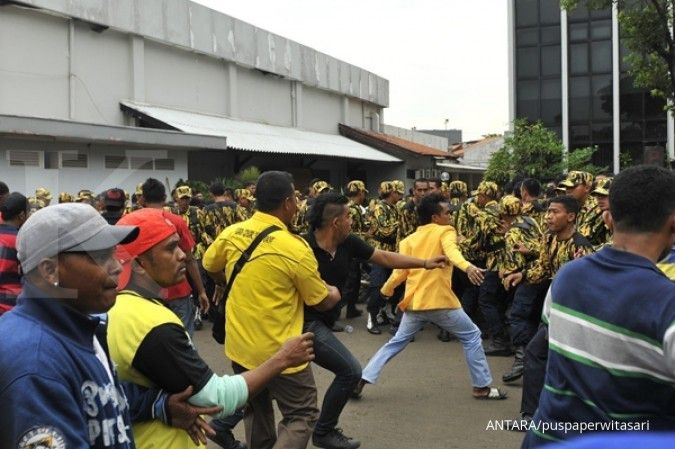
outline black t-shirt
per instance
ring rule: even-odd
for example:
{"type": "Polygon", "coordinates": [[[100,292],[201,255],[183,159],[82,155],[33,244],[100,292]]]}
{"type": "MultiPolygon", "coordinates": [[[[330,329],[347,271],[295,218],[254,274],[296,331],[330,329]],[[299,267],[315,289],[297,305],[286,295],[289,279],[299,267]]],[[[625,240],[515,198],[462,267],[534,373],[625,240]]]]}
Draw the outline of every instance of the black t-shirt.
{"type": "MultiPolygon", "coordinates": [[[[303,236],[312,249],[317,260],[319,270],[321,277],[327,284],[335,286],[342,293],[345,281],[346,281],[352,261],[355,259],[362,261],[368,261],[371,257],[376,249],[352,233],[338,246],[334,257],[317,245],[314,233],[311,232],[303,236]]],[[[339,315],[340,309],[336,307],[329,311],[321,312],[312,307],[305,306],[305,321],[321,320],[331,326],[337,319],[339,315]]]]}

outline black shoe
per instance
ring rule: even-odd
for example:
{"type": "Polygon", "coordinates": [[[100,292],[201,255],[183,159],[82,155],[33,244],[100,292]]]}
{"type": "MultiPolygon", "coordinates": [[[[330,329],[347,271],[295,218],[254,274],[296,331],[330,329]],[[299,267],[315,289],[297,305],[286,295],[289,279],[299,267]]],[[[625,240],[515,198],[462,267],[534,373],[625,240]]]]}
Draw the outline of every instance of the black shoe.
{"type": "Polygon", "coordinates": [[[312,441],[313,445],[319,448],[328,449],[356,449],[360,447],[361,443],[357,440],[348,437],[343,434],[341,429],[336,428],[323,435],[313,434],[312,441]]]}
{"type": "Polygon", "coordinates": [[[360,379],[352,392],[351,397],[354,399],[360,399],[364,386],[369,383],[363,379],[360,379]]]}
{"type": "Polygon", "coordinates": [[[508,420],[504,429],[515,432],[527,432],[532,423],[532,417],[526,414],[524,414],[520,417],[512,420],[508,420]]]}
{"type": "Polygon", "coordinates": [[[494,338],[488,342],[488,344],[484,346],[484,351],[486,355],[493,356],[512,356],[514,353],[512,349],[509,341],[504,339],[498,338],[494,338]]]}
{"type": "Polygon", "coordinates": [[[355,307],[348,307],[345,314],[346,318],[355,318],[360,316],[364,313],[363,312],[355,307]]]}
{"type": "Polygon", "coordinates": [[[510,372],[504,374],[502,377],[503,382],[512,382],[519,379],[523,376],[524,368],[524,347],[520,346],[515,348],[515,358],[511,368],[510,372]]]}
{"type": "Polygon", "coordinates": [[[377,321],[376,316],[375,318],[371,312],[368,316],[367,327],[367,331],[372,334],[378,335],[382,333],[377,323],[377,321]]]}
{"type": "Polygon", "coordinates": [[[437,336],[438,339],[442,342],[449,342],[453,340],[453,339],[451,335],[448,331],[441,329],[437,336]]]}
{"type": "Polygon", "coordinates": [[[345,328],[341,325],[335,322],[331,328],[331,330],[334,332],[344,332],[345,328]]]}
{"type": "Polygon", "coordinates": [[[217,432],[216,435],[208,437],[209,439],[224,449],[246,449],[246,445],[235,438],[231,430],[226,430],[228,431],[217,432]]]}

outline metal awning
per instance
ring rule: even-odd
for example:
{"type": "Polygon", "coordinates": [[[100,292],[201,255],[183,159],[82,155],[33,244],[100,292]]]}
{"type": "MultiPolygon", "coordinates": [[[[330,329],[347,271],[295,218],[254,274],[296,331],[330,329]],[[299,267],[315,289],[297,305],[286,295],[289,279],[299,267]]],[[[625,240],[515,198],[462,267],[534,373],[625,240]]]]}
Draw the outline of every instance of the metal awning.
{"type": "Polygon", "coordinates": [[[474,166],[465,165],[461,164],[446,162],[438,162],[435,164],[439,167],[451,169],[455,171],[474,172],[485,172],[486,168],[474,166]]]}
{"type": "Polygon", "coordinates": [[[246,151],[347,158],[383,162],[401,162],[398,158],[351,140],[342,136],[305,131],[294,128],[270,125],[234,119],[222,116],[197,113],[125,100],[121,102],[122,110],[133,115],[139,114],[144,117],[160,122],[178,130],[188,133],[203,134],[226,137],[228,148],[246,151]]]}

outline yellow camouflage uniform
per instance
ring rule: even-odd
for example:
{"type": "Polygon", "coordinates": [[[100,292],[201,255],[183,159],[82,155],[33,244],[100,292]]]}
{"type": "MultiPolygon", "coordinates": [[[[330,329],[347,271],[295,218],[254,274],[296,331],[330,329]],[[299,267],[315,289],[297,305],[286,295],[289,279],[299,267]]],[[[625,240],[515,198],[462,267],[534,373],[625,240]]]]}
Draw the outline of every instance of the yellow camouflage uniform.
{"type": "MultiPolygon", "coordinates": [[[[298,205],[298,209],[294,216],[292,220],[291,227],[292,232],[302,235],[307,234],[309,227],[307,220],[307,213],[309,208],[307,199],[300,204],[298,205]]],[[[238,210],[239,208],[242,206],[238,206],[238,210]]]]}
{"type": "Polygon", "coordinates": [[[503,276],[516,272],[521,272],[531,267],[537,259],[540,251],[541,238],[543,234],[539,225],[531,216],[521,215],[515,218],[505,235],[505,249],[501,260],[500,273],[503,276]],[[525,254],[515,250],[518,245],[523,245],[528,248],[529,252],[525,254]]]}
{"type": "Polygon", "coordinates": [[[372,243],[375,248],[387,251],[396,251],[398,242],[397,238],[399,230],[400,217],[396,206],[390,204],[383,200],[379,200],[376,204],[372,213],[371,227],[372,243]]]}
{"type": "Polygon", "coordinates": [[[577,217],[577,228],[578,232],[588,239],[594,247],[599,247],[608,242],[609,237],[609,233],[602,217],[602,212],[595,198],[589,194],[577,217]]]}
{"type": "Polygon", "coordinates": [[[467,240],[472,239],[476,232],[476,218],[480,213],[481,209],[476,205],[475,200],[472,198],[461,204],[456,221],[456,227],[458,234],[461,238],[457,240],[460,242],[460,250],[466,259],[478,263],[482,265],[485,258],[484,252],[480,250],[473,250],[469,248],[466,242],[467,240]]]}
{"type": "Polygon", "coordinates": [[[202,225],[203,231],[202,238],[205,248],[211,245],[218,235],[226,228],[234,223],[238,222],[236,212],[236,203],[229,201],[222,201],[213,203],[205,207],[202,214],[202,225]]]}
{"type": "Polygon", "coordinates": [[[545,231],[547,228],[545,220],[546,208],[545,201],[540,200],[536,200],[529,203],[523,204],[522,211],[522,215],[530,217],[535,220],[538,225],[542,231],[545,231]]]}
{"type": "Polygon", "coordinates": [[[365,240],[367,237],[369,226],[364,213],[362,211],[361,207],[350,200],[348,204],[349,213],[352,220],[352,225],[351,227],[352,233],[356,235],[365,240]]]}
{"type": "Polygon", "coordinates": [[[571,238],[563,241],[559,241],[554,233],[547,233],[543,235],[540,246],[539,256],[532,266],[523,272],[523,281],[533,284],[539,283],[553,278],[562,265],[574,259],[577,252],[581,257],[593,253],[593,248],[589,241],[579,233],[575,232],[571,238]]]}
{"type": "Polygon", "coordinates": [[[450,209],[452,213],[452,217],[451,222],[461,236],[461,233],[458,228],[458,219],[460,214],[460,210],[463,204],[461,197],[468,197],[468,187],[466,183],[462,181],[451,181],[447,187],[447,193],[450,197],[449,202],[450,209]]]}
{"type": "Polygon", "coordinates": [[[202,210],[195,206],[189,206],[185,213],[180,213],[177,207],[170,210],[175,214],[181,216],[186,223],[195,241],[195,246],[192,254],[194,258],[200,260],[202,257],[206,249],[205,244],[203,240],[204,232],[203,224],[205,221],[202,210]]]}
{"type": "Polygon", "coordinates": [[[475,228],[473,233],[463,242],[461,247],[467,249],[467,253],[472,254],[478,254],[483,253],[485,256],[485,266],[488,271],[497,271],[499,263],[500,254],[505,246],[504,235],[499,232],[500,226],[500,212],[499,205],[496,201],[492,200],[486,204],[484,208],[479,210],[479,213],[475,219],[475,228]]]}
{"type": "Polygon", "coordinates": [[[400,241],[416,231],[418,224],[417,209],[413,200],[409,200],[408,202],[401,201],[396,205],[400,215],[399,240],[400,241]],[[403,206],[398,206],[401,202],[403,206]]]}

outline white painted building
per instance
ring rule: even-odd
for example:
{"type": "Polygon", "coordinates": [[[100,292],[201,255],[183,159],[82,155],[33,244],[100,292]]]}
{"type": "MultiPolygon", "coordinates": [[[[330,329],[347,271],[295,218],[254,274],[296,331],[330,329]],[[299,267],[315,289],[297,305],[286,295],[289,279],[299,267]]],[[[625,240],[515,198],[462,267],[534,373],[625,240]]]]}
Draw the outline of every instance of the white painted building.
{"type": "Polygon", "coordinates": [[[0,178],[14,190],[29,192],[41,185],[55,192],[88,189],[99,191],[116,185],[128,190],[151,175],[172,185],[180,178],[208,180],[231,175],[248,166],[292,171],[299,185],[318,175],[339,186],[349,178],[366,178],[371,187],[401,171],[401,160],[338,135],[338,123],[364,128],[379,129],[389,97],[388,81],[367,71],[234,18],[186,0],[26,0],[0,4],[0,178]]]}

